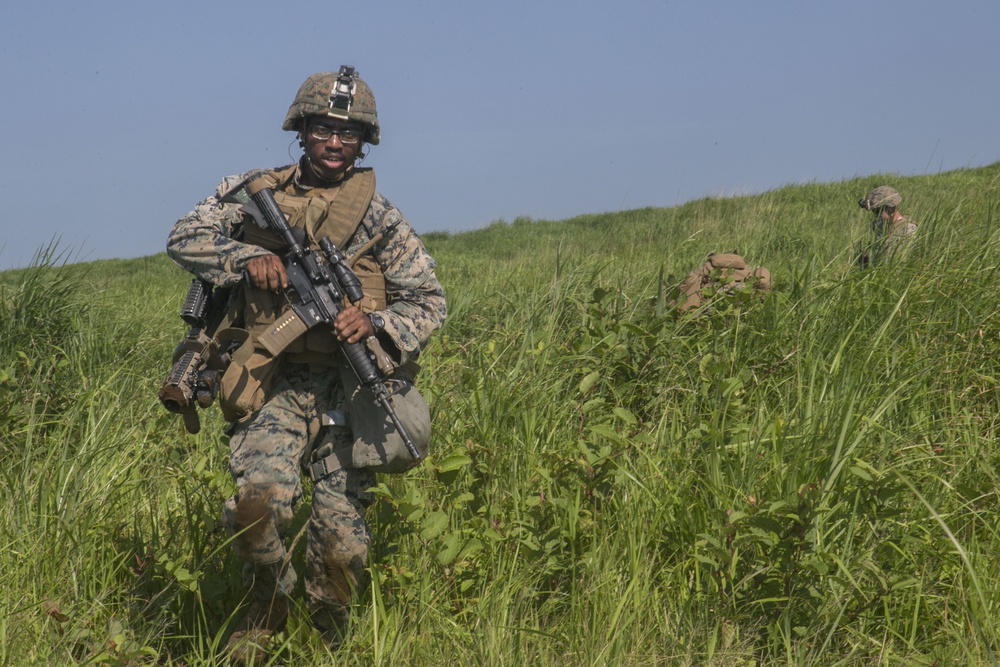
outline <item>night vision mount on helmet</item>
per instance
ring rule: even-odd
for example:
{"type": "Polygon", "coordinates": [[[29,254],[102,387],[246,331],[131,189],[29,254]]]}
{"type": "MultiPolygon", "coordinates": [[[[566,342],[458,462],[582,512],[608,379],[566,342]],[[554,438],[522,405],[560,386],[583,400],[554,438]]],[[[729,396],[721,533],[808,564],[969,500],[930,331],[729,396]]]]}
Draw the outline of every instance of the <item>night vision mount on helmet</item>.
{"type": "Polygon", "coordinates": [[[364,142],[376,146],[381,138],[374,97],[370,88],[357,74],[354,67],[344,65],[338,72],[325,72],[312,75],[302,85],[288,111],[281,128],[290,131],[302,131],[302,119],[311,116],[322,116],[361,123],[365,128],[364,142]]]}

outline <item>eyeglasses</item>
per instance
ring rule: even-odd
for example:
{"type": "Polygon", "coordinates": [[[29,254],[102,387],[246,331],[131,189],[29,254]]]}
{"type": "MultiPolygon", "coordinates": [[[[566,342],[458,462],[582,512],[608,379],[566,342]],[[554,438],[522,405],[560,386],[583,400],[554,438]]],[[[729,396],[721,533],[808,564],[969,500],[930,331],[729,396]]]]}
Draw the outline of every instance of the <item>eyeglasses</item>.
{"type": "Polygon", "coordinates": [[[360,128],[348,126],[339,128],[335,128],[322,124],[317,124],[308,125],[308,134],[317,140],[322,141],[327,141],[334,135],[338,136],[341,143],[345,145],[357,145],[361,140],[363,132],[360,128]]]}

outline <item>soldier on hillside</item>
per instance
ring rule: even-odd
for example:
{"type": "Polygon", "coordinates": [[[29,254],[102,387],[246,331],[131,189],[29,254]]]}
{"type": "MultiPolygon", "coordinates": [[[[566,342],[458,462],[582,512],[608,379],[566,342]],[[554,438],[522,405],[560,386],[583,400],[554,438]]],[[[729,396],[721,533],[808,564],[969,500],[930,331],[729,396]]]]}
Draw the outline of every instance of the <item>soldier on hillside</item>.
{"type": "Polygon", "coordinates": [[[863,268],[875,264],[901,249],[908,239],[914,236],[917,230],[917,225],[899,213],[898,207],[902,198],[896,190],[888,186],[881,186],[874,189],[858,202],[861,208],[873,213],[874,217],[870,224],[871,235],[867,244],[857,258],[857,264],[863,268]]]}
{"type": "MultiPolygon", "coordinates": [[[[305,600],[309,617],[329,647],[342,642],[355,592],[363,583],[371,536],[363,514],[371,502],[376,470],[387,470],[374,450],[359,456],[360,401],[354,401],[338,342],[362,343],[390,366],[391,379],[411,389],[416,357],[447,315],[443,291],[434,271],[435,263],[401,213],[375,189],[374,171],[357,167],[365,146],[379,144],[380,130],[372,91],[351,67],[314,75],[301,84],[281,127],[296,134],[304,155],[294,164],[261,172],[294,231],[303,231],[308,246],[316,250],[321,239],[330,239],[343,251],[363,285],[364,297],[359,306],[345,305],[330,329],[319,326],[294,338],[263,368],[246,369],[231,388],[225,382],[235,366],[227,369],[218,398],[229,425],[229,467],[238,492],[223,505],[223,521],[242,560],[248,604],[225,649],[235,661],[260,665],[272,635],[284,628],[297,578],[286,539],[294,508],[303,495],[301,475],[308,472],[314,485],[306,533],[305,600]],[[248,395],[244,386],[256,383],[258,390],[248,395]]],[[[252,173],[226,178],[216,191],[175,224],[167,243],[168,254],[180,267],[217,286],[234,286],[235,322],[250,334],[249,346],[284,327],[289,312],[288,275],[279,254],[285,249],[279,238],[246,216],[244,208],[222,196],[252,173]]],[[[429,413],[417,427],[429,436],[429,413]]]]}

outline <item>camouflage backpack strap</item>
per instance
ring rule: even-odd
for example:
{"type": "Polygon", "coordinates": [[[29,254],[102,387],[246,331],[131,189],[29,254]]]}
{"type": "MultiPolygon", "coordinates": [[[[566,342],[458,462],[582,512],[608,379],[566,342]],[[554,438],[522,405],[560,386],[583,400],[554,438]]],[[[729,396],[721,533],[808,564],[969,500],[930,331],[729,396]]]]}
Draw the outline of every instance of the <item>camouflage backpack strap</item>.
{"type": "MultiPolygon", "coordinates": [[[[298,197],[291,193],[286,193],[285,189],[295,189],[292,185],[298,165],[294,165],[266,171],[262,170],[257,172],[257,177],[266,183],[273,192],[279,205],[293,227],[301,226],[300,221],[307,201],[305,197],[298,197]]],[[[245,220],[242,226],[242,236],[240,240],[248,244],[262,247],[273,252],[280,252],[285,249],[284,244],[277,235],[267,229],[263,229],[253,222],[245,220]]]]}
{"type": "Polygon", "coordinates": [[[294,163],[285,167],[266,171],[261,175],[270,182],[271,189],[278,190],[284,190],[292,180],[297,170],[297,164],[294,163]]]}

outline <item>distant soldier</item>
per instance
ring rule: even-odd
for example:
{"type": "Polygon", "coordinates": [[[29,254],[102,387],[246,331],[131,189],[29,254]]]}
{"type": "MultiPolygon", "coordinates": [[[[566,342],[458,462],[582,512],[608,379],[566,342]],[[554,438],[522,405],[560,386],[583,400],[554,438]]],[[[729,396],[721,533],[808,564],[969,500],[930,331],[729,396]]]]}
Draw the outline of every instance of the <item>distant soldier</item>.
{"type": "Polygon", "coordinates": [[[917,230],[916,224],[899,213],[898,207],[901,202],[901,196],[896,190],[888,186],[881,186],[874,189],[858,202],[861,208],[873,213],[874,217],[870,224],[871,234],[870,240],[857,258],[857,264],[862,267],[867,267],[886,258],[900,249],[906,241],[914,236],[917,230]]]}

